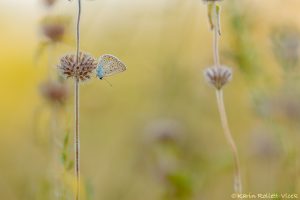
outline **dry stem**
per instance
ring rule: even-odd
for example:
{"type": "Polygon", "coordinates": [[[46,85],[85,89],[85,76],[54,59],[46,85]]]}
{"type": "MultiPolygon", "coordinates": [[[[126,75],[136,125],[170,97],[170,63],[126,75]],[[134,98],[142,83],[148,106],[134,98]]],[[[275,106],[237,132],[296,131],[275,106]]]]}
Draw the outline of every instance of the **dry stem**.
{"type": "MultiPolygon", "coordinates": [[[[79,126],[79,80],[75,78],[75,136],[74,140],[75,144],[75,164],[76,184],[76,200],[79,200],[80,192],[80,145],[79,126]]],[[[81,8],[81,0],[78,0],[78,14],[77,18],[76,35],[76,63],[78,66],[79,62],[80,42],[80,28],[81,8]]]]}
{"type": "Polygon", "coordinates": [[[222,126],[224,130],[224,133],[228,143],[230,146],[233,154],[235,165],[235,170],[234,187],[234,191],[240,193],[242,192],[242,184],[241,179],[239,159],[238,152],[236,145],[232,137],[232,135],[228,125],[228,122],[225,108],[224,104],[223,93],[222,89],[220,90],[216,90],[216,94],[218,107],[220,115],[222,126]]]}
{"type": "MultiPolygon", "coordinates": [[[[225,108],[223,96],[223,90],[221,89],[217,89],[216,92],[216,96],[217,100],[218,108],[220,115],[222,126],[223,127],[225,136],[233,154],[235,165],[234,189],[235,192],[241,193],[242,191],[242,186],[239,160],[238,151],[230,130],[228,124],[228,122],[225,108]]],[[[213,6],[214,27],[213,33],[214,31],[213,40],[213,49],[214,63],[216,67],[220,67],[219,50],[219,45],[218,41],[220,33],[220,30],[219,13],[217,13],[217,8],[215,4],[213,6]]]]}

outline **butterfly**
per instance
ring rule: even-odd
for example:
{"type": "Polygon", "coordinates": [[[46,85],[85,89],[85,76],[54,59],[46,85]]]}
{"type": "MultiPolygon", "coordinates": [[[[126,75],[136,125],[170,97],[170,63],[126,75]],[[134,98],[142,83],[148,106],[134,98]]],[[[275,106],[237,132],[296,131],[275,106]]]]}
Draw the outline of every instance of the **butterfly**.
{"type": "Polygon", "coordinates": [[[105,54],[100,57],[98,65],[96,70],[97,76],[98,78],[102,80],[104,77],[109,76],[122,72],[126,70],[126,67],[124,63],[114,56],[113,55],[105,54]]]}

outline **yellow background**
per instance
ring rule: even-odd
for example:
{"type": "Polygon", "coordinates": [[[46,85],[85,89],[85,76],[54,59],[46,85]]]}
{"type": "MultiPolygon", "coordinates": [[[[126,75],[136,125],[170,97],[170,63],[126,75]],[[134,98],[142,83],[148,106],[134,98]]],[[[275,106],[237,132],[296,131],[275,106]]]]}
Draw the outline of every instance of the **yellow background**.
{"type": "MultiPolygon", "coordinates": [[[[80,97],[81,161],[83,185],[87,182],[92,186],[92,199],[106,199],[151,200],[162,199],[168,187],[152,171],[153,160],[149,159],[148,147],[144,143],[147,138],[145,133],[148,125],[157,121],[173,120],[181,126],[186,148],[178,156],[184,172],[191,180],[192,195],[185,199],[230,199],[232,188],[233,165],[229,148],[224,138],[217,110],[213,88],[206,83],[203,77],[203,70],[213,62],[211,42],[212,37],[208,27],[206,7],[200,0],[92,0],[85,0],[83,4],[81,35],[81,49],[97,57],[105,53],[116,55],[127,65],[128,71],[106,79],[113,84],[112,88],[104,81],[94,79],[81,85],[80,97]],[[187,156],[191,152],[198,156],[187,156]]],[[[272,36],[276,27],[291,27],[297,30],[300,25],[299,14],[300,2],[296,0],[226,0],[221,3],[222,7],[222,36],[220,42],[221,62],[234,70],[233,80],[225,89],[225,102],[232,131],[240,153],[244,187],[245,192],[284,192],[295,193],[300,192],[299,171],[299,121],[291,119],[271,103],[279,96],[285,97],[283,91],[299,94],[298,65],[291,71],[287,72],[279,63],[272,50],[272,36]],[[251,63],[258,63],[251,73],[244,70],[228,55],[242,51],[235,46],[238,35],[249,42],[244,51],[254,51],[256,56],[249,58],[251,63]],[[245,32],[238,32],[234,30],[231,22],[234,3],[244,18],[245,32]],[[273,147],[269,148],[277,152],[275,158],[259,158],[255,150],[262,140],[273,147]],[[269,113],[265,116],[257,115],[254,95],[262,96],[269,113]]],[[[43,183],[56,173],[52,171],[51,157],[48,150],[51,125],[52,108],[39,94],[39,86],[47,77],[47,51],[36,61],[35,54],[42,38],[39,28],[41,19],[48,15],[66,15],[75,18],[76,10],[76,1],[59,0],[53,8],[45,8],[40,1],[16,0],[0,2],[0,161],[0,199],[11,200],[49,199],[43,191],[43,183]],[[36,142],[36,133],[41,141],[36,142]]],[[[59,152],[61,140],[67,129],[73,130],[73,100],[71,95],[64,112],[60,110],[56,120],[62,129],[54,136],[58,138],[57,151],[59,152]]],[[[55,75],[59,56],[75,51],[74,26],[73,22],[68,32],[66,44],[57,44],[52,51],[51,70],[55,75]]],[[[73,80],[67,80],[72,93],[73,80]]],[[[294,111],[300,108],[300,103],[295,105],[294,111]]],[[[73,150],[72,146],[69,152],[71,157],[73,150]]]]}

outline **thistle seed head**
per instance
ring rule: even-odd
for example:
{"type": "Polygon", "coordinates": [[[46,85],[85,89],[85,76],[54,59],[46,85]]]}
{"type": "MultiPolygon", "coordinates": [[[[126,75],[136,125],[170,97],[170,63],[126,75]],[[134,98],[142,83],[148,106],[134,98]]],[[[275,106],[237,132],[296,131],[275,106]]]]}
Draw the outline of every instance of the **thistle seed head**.
{"type": "Polygon", "coordinates": [[[78,61],[78,65],[76,62],[76,55],[74,54],[68,54],[64,56],[60,59],[60,63],[58,65],[58,69],[61,75],[65,78],[73,78],[79,81],[85,81],[90,79],[92,74],[93,74],[97,66],[97,62],[95,58],[86,53],[80,52],[78,61]]]}
{"type": "Polygon", "coordinates": [[[232,70],[229,68],[225,66],[222,66],[218,67],[215,66],[208,68],[204,71],[204,75],[207,81],[212,85],[218,90],[222,89],[222,87],[228,83],[232,78],[232,70]]]}

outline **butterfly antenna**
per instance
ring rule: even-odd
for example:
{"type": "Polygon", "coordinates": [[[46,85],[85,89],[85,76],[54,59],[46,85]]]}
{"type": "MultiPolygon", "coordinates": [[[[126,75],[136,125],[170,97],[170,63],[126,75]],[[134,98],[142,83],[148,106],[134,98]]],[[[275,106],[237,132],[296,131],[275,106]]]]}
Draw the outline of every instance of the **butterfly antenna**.
{"type": "Polygon", "coordinates": [[[103,78],[103,80],[105,80],[112,88],[112,85],[107,79],[103,78]]]}

